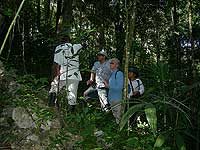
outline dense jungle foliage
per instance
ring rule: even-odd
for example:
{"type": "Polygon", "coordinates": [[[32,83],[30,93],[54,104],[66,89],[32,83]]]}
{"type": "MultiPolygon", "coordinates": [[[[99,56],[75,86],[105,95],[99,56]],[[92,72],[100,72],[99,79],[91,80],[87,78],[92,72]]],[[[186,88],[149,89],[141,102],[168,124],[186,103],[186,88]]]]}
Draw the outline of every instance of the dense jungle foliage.
{"type": "MultiPolygon", "coordinates": [[[[28,108],[37,115],[38,119],[36,122],[37,126],[36,134],[39,134],[39,129],[43,122],[58,117],[62,125],[56,135],[49,135],[50,141],[44,149],[69,149],[66,144],[70,139],[68,133],[79,136],[72,149],[90,150],[88,149],[139,150],[196,150],[200,149],[200,91],[200,0],[165,0],[0,0],[0,61],[3,62],[6,73],[5,77],[9,80],[14,80],[18,85],[11,95],[5,82],[0,81],[0,113],[3,113],[3,109],[11,106],[28,108]],[[134,106],[130,108],[128,112],[123,114],[122,120],[118,126],[115,122],[112,113],[105,113],[100,111],[98,100],[86,105],[83,102],[83,93],[87,88],[86,82],[89,77],[91,68],[96,58],[96,53],[103,48],[106,50],[110,58],[117,57],[121,62],[125,76],[127,76],[127,70],[128,66],[137,66],[140,70],[140,77],[143,82],[145,87],[145,94],[137,100],[134,106]],[[78,43],[84,39],[88,46],[80,52],[80,69],[84,80],[79,83],[78,100],[79,104],[76,109],[76,113],[68,113],[64,98],[66,93],[60,94],[58,98],[62,107],[58,110],[47,107],[47,100],[49,85],[52,78],[52,68],[54,51],[56,46],[61,43],[63,34],[68,34],[72,39],[72,43],[78,43]],[[139,117],[136,124],[131,129],[127,127],[127,123],[131,114],[137,114],[139,117]],[[93,133],[97,131],[104,131],[104,138],[97,142],[98,138],[93,133]]],[[[10,131],[3,133],[6,129],[0,124],[1,129],[0,142],[0,148],[10,147],[10,143],[20,140],[17,135],[10,131]]],[[[9,124],[13,124],[12,120],[8,117],[9,124]]],[[[126,87],[123,94],[126,95],[126,87]]],[[[125,97],[123,103],[127,102],[125,97]]]]}

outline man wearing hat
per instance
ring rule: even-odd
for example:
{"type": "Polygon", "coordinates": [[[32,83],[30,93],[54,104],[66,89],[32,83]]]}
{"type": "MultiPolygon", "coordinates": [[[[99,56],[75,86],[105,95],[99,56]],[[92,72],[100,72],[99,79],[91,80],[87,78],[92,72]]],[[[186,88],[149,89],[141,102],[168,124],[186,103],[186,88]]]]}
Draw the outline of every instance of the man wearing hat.
{"type": "Polygon", "coordinates": [[[107,97],[107,90],[108,90],[105,85],[105,83],[107,83],[110,77],[111,73],[110,64],[110,60],[106,59],[108,58],[106,51],[104,49],[97,53],[97,57],[98,61],[95,62],[93,66],[91,71],[90,78],[87,82],[87,85],[91,85],[94,83],[96,83],[96,86],[91,86],[84,92],[84,96],[85,100],[89,100],[87,99],[91,98],[90,95],[95,92],[97,92],[101,105],[102,109],[107,112],[109,109],[109,105],[107,97]]]}

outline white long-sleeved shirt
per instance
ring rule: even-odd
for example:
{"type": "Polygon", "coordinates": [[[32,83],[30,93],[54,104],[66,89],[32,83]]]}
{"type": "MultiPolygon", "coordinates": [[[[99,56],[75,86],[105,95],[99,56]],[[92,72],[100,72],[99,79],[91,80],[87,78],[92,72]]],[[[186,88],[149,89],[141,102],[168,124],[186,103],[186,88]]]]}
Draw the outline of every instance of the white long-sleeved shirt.
{"type": "Polygon", "coordinates": [[[82,79],[79,68],[79,55],[77,54],[80,48],[81,50],[82,46],[81,44],[73,44],[73,45],[70,43],[63,43],[65,44],[58,45],[55,50],[54,58],[54,62],[55,62],[61,66],[60,70],[61,76],[60,75],[60,80],[66,80],[66,76],[67,78],[68,79],[72,79],[81,81],[82,79]],[[73,50],[72,48],[73,46],[73,50]]]}
{"type": "Polygon", "coordinates": [[[128,81],[128,89],[129,87],[128,92],[128,98],[130,98],[133,94],[133,90],[134,91],[134,92],[139,91],[139,92],[141,96],[144,92],[144,86],[142,82],[139,78],[136,79],[131,81],[131,84],[129,79],[128,81]],[[131,85],[132,82],[132,87],[131,85]],[[133,85],[133,89],[132,88],[133,85]]]}

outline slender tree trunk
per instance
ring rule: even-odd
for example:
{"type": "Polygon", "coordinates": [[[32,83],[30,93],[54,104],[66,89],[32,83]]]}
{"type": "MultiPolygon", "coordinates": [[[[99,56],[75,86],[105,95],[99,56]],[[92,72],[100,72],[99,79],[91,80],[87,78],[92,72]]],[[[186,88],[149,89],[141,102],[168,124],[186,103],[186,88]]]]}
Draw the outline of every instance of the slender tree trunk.
{"type": "MultiPolygon", "coordinates": [[[[179,59],[180,57],[180,53],[179,42],[177,33],[178,33],[177,27],[178,23],[177,6],[177,0],[172,0],[172,3],[173,5],[171,9],[172,27],[172,40],[170,42],[171,46],[172,45],[169,58],[169,62],[173,63],[171,65],[175,67],[176,69],[176,78],[179,78],[180,76],[180,63],[179,59]]],[[[165,129],[167,125],[167,120],[166,107],[164,107],[163,121],[164,127],[165,129]]],[[[164,101],[166,100],[164,96],[164,101]]],[[[170,120],[169,118],[168,120],[170,120]]]]}
{"type": "Polygon", "coordinates": [[[4,26],[3,28],[4,22],[5,18],[4,20],[5,17],[4,16],[0,14],[0,41],[1,39],[0,43],[1,45],[2,39],[3,41],[2,37],[4,26]]]}
{"type": "MultiPolygon", "coordinates": [[[[23,24],[22,24],[22,34],[21,35],[22,35],[22,43],[21,44],[22,44],[22,61],[23,61],[23,71],[25,74],[27,74],[27,71],[26,71],[26,61],[25,61],[25,28],[24,28],[24,19],[23,19],[23,24]]],[[[23,17],[24,18],[24,17],[23,17]]]]}
{"type": "MultiPolygon", "coordinates": [[[[135,28],[136,9],[136,0],[132,0],[134,1],[130,1],[130,4],[127,4],[127,1],[125,1],[126,13],[126,39],[124,61],[124,65],[125,63],[124,68],[125,68],[124,71],[124,77],[125,75],[124,82],[125,87],[124,90],[124,96],[123,98],[125,103],[127,102],[128,86],[128,74],[129,58],[130,51],[134,38],[133,40],[133,35],[135,28]],[[130,6],[131,10],[129,16],[129,8],[128,10],[127,6],[130,6]]],[[[127,104],[127,105],[129,109],[129,104],[127,104]]],[[[128,133],[129,135],[129,132],[128,133]]]]}
{"type": "Polygon", "coordinates": [[[40,5],[40,0],[37,0],[37,27],[40,32],[40,20],[41,16],[40,5]]]}
{"type": "Polygon", "coordinates": [[[192,34],[192,0],[188,0],[188,20],[189,34],[189,42],[187,42],[191,44],[191,48],[189,49],[190,51],[189,53],[191,54],[192,58],[189,59],[191,60],[190,63],[191,63],[190,66],[189,71],[191,74],[190,76],[193,80],[194,76],[194,64],[195,66],[194,61],[194,42],[192,34]]]}
{"type": "Polygon", "coordinates": [[[62,0],[57,0],[57,7],[56,20],[56,32],[59,32],[61,29],[58,27],[61,14],[61,10],[62,0]]]}
{"type": "MultiPolygon", "coordinates": [[[[176,57],[177,72],[177,78],[180,78],[181,66],[181,60],[180,49],[181,51],[180,45],[180,41],[178,36],[180,35],[177,35],[178,31],[177,26],[178,28],[178,22],[177,7],[177,0],[173,0],[173,10],[174,8],[173,13],[173,35],[175,43],[174,47],[173,47],[175,51],[176,49],[176,55],[175,59],[176,57]]],[[[173,51],[172,53],[174,53],[173,51]]]]}
{"type": "Polygon", "coordinates": [[[99,39],[99,46],[100,50],[106,47],[104,47],[105,45],[105,39],[104,28],[103,23],[99,29],[99,33],[100,33],[99,37],[98,41],[99,39]]]}
{"type": "Polygon", "coordinates": [[[157,42],[156,46],[157,52],[157,65],[160,61],[160,39],[159,26],[156,30],[158,31],[156,31],[157,35],[157,42]]]}
{"type": "MultiPolygon", "coordinates": [[[[126,17],[127,26],[126,33],[126,40],[125,51],[125,55],[124,59],[125,57],[124,63],[125,61],[125,85],[127,85],[128,85],[128,80],[127,76],[128,74],[129,58],[130,50],[132,46],[132,44],[134,40],[133,37],[134,39],[134,33],[135,27],[136,11],[136,0],[133,0],[132,2],[131,0],[129,6],[131,7],[130,16],[129,13],[128,8],[126,8],[126,14],[127,12],[126,17]]],[[[125,91],[124,95],[126,99],[127,96],[127,87],[125,86],[125,91]]]]}
{"type": "Polygon", "coordinates": [[[50,20],[50,0],[46,0],[44,1],[45,13],[45,22],[47,26],[50,20]]]}
{"type": "Polygon", "coordinates": [[[15,23],[16,19],[20,12],[25,1],[26,0],[22,0],[22,1],[18,9],[14,18],[11,23],[11,25],[10,25],[6,35],[2,44],[0,51],[0,56],[2,52],[8,37],[10,32],[12,28],[15,23]]]}
{"type": "MultiPolygon", "coordinates": [[[[194,52],[195,48],[194,50],[194,41],[192,29],[192,0],[188,0],[188,20],[189,36],[189,41],[187,42],[191,44],[190,53],[192,57],[191,58],[191,64],[189,70],[189,71],[191,74],[191,79],[190,83],[193,84],[194,82],[195,77],[196,79],[195,63],[194,52]]],[[[199,137],[198,126],[198,119],[197,121],[198,116],[197,113],[198,115],[198,110],[197,105],[198,107],[198,102],[194,97],[194,92],[192,89],[190,92],[192,96],[191,99],[191,107],[192,113],[193,125],[194,125],[196,129],[192,132],[194,132],[196,137],[199,137]]],[[[191,145],[196,145],[191,149],[199,149],[199,145],[198,142],[193,143],[192,141],[190,144],[191,145]]]]}
{"type": "Polygon", "coordinates": [[[124,23],[122,19],[120,19],[120,3],[117,3],[117,4],[115,8],[116,14],[115,29],[116,45],[116,56],[120,61],[121,63],[123,60],[124,53],[125,39],[125,34],[124,30],[125,32],[123,25],[124,27],[124,23]]]}
{"type": "Polygon", "coordinates": [[[6,61],[8,62],[10,55],[11,52],[13,39],[14,39],[15,29],[16,21],[13,26],[12,31],[9,37],[9,44],[8,48],[9,46],[7,58],[6,61]]]}
{"type": "Polygon", "coordinates": [[[62,12],[63,21],[62,24],[62,29],[61,29],[62,31],[68,33],[66,34],[70,34],[72,21],[72,5],[73,1],[71,0],[64,0],[62,12]]]}

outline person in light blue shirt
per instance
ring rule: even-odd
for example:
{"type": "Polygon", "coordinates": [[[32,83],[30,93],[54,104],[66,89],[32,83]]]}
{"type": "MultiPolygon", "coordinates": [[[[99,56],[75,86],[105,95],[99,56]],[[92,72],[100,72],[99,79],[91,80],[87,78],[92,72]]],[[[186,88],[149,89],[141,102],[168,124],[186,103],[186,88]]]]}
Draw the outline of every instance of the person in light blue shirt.
{"type": "Polygon", "coordinates": [[[114,118],[115,117],[117,125],[118,124],[119,124],[121,117],[121,106],[122,96],[124,84],[124,77],[123,72],[119,70],[120,61],[116,58],[112,58],[110,64],[111,71],[112,71],[111,75],[109,79],[109,81],[106,85],[107,88],[109,88],[108,97],[109,102],[111,105],[114,118]]]}

